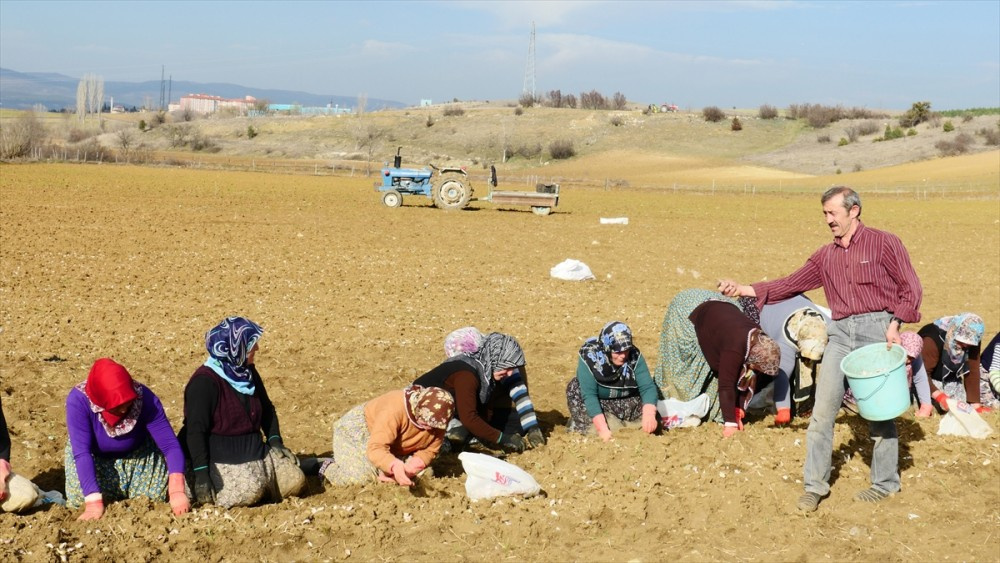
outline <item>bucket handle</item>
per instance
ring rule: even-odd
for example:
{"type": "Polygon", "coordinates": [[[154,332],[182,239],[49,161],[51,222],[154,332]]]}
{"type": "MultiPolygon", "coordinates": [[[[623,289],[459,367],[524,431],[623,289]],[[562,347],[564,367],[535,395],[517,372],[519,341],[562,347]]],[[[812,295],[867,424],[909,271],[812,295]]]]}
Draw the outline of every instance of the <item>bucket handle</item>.
{"type": "Polygon", "coordinates": [[[887,382],[889,378],[890,373],[888,372],[878,377],[883,377],[883,380],[879,386],[867,396],[863,398],[855,398],[859,402],[867,401],[869,399],[881,390],[887,382]]]}

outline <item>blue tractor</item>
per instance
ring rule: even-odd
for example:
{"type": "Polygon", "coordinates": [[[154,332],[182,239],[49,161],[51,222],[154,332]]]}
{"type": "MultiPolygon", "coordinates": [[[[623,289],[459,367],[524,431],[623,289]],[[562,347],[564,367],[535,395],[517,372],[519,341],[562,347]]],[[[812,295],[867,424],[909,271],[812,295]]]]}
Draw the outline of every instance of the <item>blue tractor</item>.
{"type": "Polygon", "coordinates": [[[382,182],[375,185],[376,189],[382,194],[382,203],[388,207],[401,207],[403,195],[419,195],[429,198],[434,206],[448,210],[465,208],[472,198],[473,192],[466,169],[462,167],[449,167],[437,168],[432,164],[430,169],[402,168],[401,146],[399,147],[393,161],[392,168],[387,165],[381,170],[382,182]]]}

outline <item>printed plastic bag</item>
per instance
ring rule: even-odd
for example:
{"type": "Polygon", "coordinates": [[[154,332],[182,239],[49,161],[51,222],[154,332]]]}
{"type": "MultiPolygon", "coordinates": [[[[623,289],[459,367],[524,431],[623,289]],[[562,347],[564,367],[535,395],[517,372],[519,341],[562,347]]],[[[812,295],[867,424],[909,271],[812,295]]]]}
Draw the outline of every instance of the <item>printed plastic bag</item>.
{"type": "Polygon", "coordinates": [[[962,436],[983,439],[990,435],[993,431],[989,424],[966,402],[948,398],[947,401],[949,410],[942,418],[939,426],[938,435],[949,435],[962,436]]]}
{"type": "Polygon", "coordinates": [[[458,456],[467,475],[465,487],[467,495],[473,501],[503,496],[513,496],[518,495],[529,497],[537,494],[540,490],[540,486],[532,476],[517,466],[488,455],[469,452],[463,452],[458,456]]]}
{"type": "Polygon", "coordinates": [[[707,394],[702,394],[687,402],[671,398],[664,399],[657,402],[657,410],[664,428],[689,427],[697,426],[701,423],[701,419],[707,415],[710,402],[707,394]]]}
{"type": "Polygon", "coordinates": [[[584,263],[578,260],[572,259],[567,259],[560,263],[550,269],[550,275],[554,278],[570,281],[579,281],[595,279],[591,269],[584,263]]]}

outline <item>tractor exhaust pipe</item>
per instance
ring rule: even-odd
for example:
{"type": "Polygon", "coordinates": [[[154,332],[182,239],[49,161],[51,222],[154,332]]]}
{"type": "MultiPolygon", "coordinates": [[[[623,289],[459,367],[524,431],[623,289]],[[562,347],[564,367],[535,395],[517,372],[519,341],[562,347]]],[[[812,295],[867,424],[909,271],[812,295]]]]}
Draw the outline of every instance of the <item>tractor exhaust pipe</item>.
{"type": "Polygon", "coordinates": [[[402,147],[398,147],[396,155],[394,157],[394,168],[401,168],[401,156],[400,152],[402,147]]]}

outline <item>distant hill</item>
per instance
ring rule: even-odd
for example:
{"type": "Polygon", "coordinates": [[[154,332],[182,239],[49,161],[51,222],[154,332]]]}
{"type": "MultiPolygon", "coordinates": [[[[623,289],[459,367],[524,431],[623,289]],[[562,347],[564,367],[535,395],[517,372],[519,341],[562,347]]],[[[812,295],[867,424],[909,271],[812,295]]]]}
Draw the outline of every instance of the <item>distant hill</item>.
{"type": "MultiPolygon", "coordinates": [[[[0,107],[14,109],[29,109],[39,103],[49,109],[76,108],[76,94],[79,78],[53,73],[24,73],[0,67],[0,107]]],[[[170,86],[172,102],[176,102],[184,94],[203,94],[219,96],[226,98],[242,98],[248,95],[280,104],[298,104],[308,106],[324,106],[331,104],[353,108],[358,98],[350,96],[324,95],[293,91],[255,88],[225,83],[202,83],[174,80],[170,86]]],[[[140,107],[147,101],[157,104],[160,98],[160,81],[126,82],[106,81],[104,85],[105,97],[114,99],[115,104],[140,107]]],[[[366,105],[367,110],[406,107],[403,102],[368,98],[366,105]]]]}

